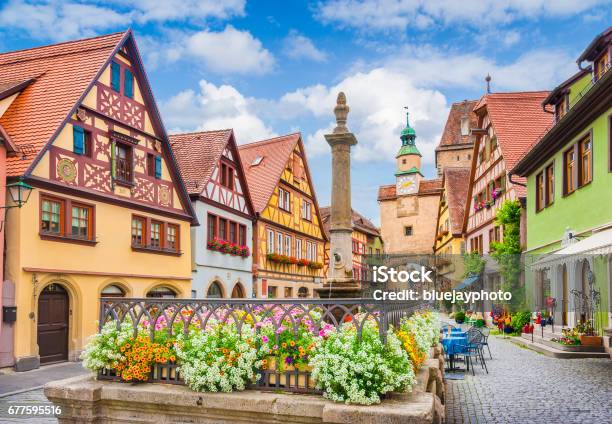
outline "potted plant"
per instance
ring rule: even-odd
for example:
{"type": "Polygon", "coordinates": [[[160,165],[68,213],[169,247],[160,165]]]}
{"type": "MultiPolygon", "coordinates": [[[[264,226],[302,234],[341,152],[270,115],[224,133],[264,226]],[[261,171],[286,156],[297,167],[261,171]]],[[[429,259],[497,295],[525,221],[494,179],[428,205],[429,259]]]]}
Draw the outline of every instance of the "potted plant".
{"type": "Polygon", "coordinates": [[[603,341],[602,337],[595,334],[595,330],[593,324],[591,320],[586,321],[578,323],[576,326],[576,330],[579,335],[580,344],[586,346],[601,346],[603,341]]]}
{"type": "Polygon", "coordinates": [[[454,317],[457,324],[462,324],[465,320],[465,316],[466,318],[465,312],[461,311],[457,311],[459,312],[456,312],[454,317]]]}

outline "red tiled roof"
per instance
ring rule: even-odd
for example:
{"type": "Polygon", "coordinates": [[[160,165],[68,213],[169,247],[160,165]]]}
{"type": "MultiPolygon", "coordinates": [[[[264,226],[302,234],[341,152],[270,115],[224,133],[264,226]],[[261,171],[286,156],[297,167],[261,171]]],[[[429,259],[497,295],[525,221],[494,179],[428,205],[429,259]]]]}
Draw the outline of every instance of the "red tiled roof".
{"type": "Polygon", "coordinates": [[[458,168],[445,168],[443,176],[445,190],[449,211],[451,234],[461,234],[463,224],[465,209],[468,193],[470,173],[470,168],[456,167],[458,168]]]}
{"type": "MultiPolygon", "coordinates": [[[[374,236],[380,236],[380,232],[379,228],[374,225],[370,220],[359,213],[352,208],[352,221],[354,230],[374,236]]],[[[320,208],[320,213],[323,225],[323,230],[329,239],[331,222],[330,219],[331,211],[331,207],[327,206],[320,208]]]]}
{"type": "MultiPolygon", "coordinates": [[[[548,95],[549,91],[540,91],[538,92],[494,93],[483,96],[475,109],[476,113],[486,110],[500,146],[507,170],[511,170],[515,165],[527,152],[531,147],[553,124],[553,115],[543,111],[542,102],[548,95]]],[[[526,193],[525,188],[519,185],[513,185],[519,197],[524,197],[526,193]]],[[[526,179],[517,178],[513,179],[524,184],[526,179]]]]}
{"type": "Polygon", "coordinates": [[[396,198],[396,185],[385,185],[379,187],[378,198],[379,201],[384,200],[391,200],[396,198]]]}
{"type": "Polygon", "coordinates": [[[461,121],[464,116],[468,116],[470,124],[469,128],[473,128],[477,126],[477,115],[473,112],[474,106],[479,102],[476,100],[465,100],[461,102],[453,103],[450,110],[440,142],[436,149],[437,150],[444,147],[457,145],[460,144],[468,144],[474,142],[470,135],[465,136],[461,134],[461,121]]]}
{"type": "Polygon", "coordinates": [[[220,157],[232,134],[231,128],[225,130],[207,131],[169,135],[169,140],[178,163],[183,180],[187,191],[191,194],[200,194],[205,187],[220,157]]]}
{"type": "Polygon", "coordinates": [[[7,159],[7,176],[22,175],[28,168],[36,156],[50,140],[89,86],[101,70],[127,32],[123,32],[98,37],[0,54],[0,86],[6,86],[32,79],[35,80],[25,87],[0,119],[0,123],[23,154],[7,159]]]}
{"type": "Polygon", "coordinates": [[[260,213],[265,209],[270,199],[291,154],[301,137],[300,132],[247,144],[239,146],[240,159],[247,178],[247,182],[255,212],[260,213]],[[262,158],[258,164],[254,164],[256,158],[262,158]]]}

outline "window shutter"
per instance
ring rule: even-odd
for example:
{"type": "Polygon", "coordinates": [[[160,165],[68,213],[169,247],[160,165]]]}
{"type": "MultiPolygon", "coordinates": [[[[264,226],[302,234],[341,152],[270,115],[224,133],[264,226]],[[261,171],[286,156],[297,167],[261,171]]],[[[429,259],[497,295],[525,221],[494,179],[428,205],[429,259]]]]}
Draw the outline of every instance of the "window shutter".
{"type": "Polygon", "coordinates": [[[113,61],[112,63],[111,61],[111,85],[112,89],[119,92],[120,90],[120,68],[119,64],[113,61]]]}
{"type": "Polygon", "coordinates": [[[111,142],[111,176],[114,180],[116,177],[116,146],[115,141],[111,142]]]}
{"type": "Polygon", "coordinates": [[[161,179],[162,173],[162,165],[161,156],[156,156],[155,159],[155,178],[160,179],[161,179]]]}
{"type": "Polygon", "coordinates": [[[133,84],[134,80],[133,75],[131,71],[127,69],[125,69],[124,76],[124,95],[130,98],[133,98],[134,93],[133,88],[133,84]]]}
{"type": "Polygon", "coordinates": [[[75,154],[83,155],[84,153],[84,132],[83,128],[79,126],[73,125],[73,150],[75,154]]]}
{"type": "Polygon", "coordinates": [[[506,175],[507,174],[503,173],[500,178],[501,178],[501,188],[504,192],[506,188],[506,175]]]}

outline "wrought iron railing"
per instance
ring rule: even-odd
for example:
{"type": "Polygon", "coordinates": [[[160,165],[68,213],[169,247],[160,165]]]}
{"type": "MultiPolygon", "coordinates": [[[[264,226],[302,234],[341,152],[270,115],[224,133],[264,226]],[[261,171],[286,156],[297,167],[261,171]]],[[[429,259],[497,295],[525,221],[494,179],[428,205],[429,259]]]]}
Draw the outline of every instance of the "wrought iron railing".
{"type": "MultiPolygon", "coordinates": [[[[277,343],[280,337],[277,331],[281,326],[297,336],[304,316],[312,320],[312,333],[317,334],[323,326],[331,325],[337,329],[345,323],[355,326],[357,337],[361,340],[363,326],[368,319],[376,323],[382,341],[386,341],[387,332],[391,326],[398,326],[401,319],[426,306],[422,301],[388,302],[364,299],[180,299],[123,298],[105,297],[100,300],[99,329],[109,322],[115,322],[118,328],[126,321],[131,323],[135,337],[144,332],[153,340],[157,330],[155,323],[164,322],[163,330],[170,336],[176,336],[177,330],[186,334],[190,331],[206,331],[207,324],[215,322],[232,323],[240,336],[245,323],[249,323],[257,333],[264,322],[273,326],[277,343]]],[[[284,371],[269,368],[257,371],[260,377],[250,385],[260,390],[283,390],[287,391],[317,393],[309,371],[296,369],[284,371]]],[[[148,381],[172,384],[184,384],[177,363],[156,364],[151,369],[148,381]]],[[[105,369],[98,373],[99,379],[122,380],[115,370],[105,369]]]]}

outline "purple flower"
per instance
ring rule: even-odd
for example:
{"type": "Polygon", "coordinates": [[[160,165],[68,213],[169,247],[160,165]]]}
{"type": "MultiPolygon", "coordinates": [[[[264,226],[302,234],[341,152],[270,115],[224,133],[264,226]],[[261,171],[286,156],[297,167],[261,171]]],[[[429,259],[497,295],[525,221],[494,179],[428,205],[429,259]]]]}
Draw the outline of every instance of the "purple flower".
{"type": "Polygon", "coordinates": [[[262,341],[265,343],[268,343],[269,339],[267,336],[263,335],[262,337],[262,341]]]}
{"type": "Polygon", "coordinates": [[[293,357],[291,356],[287,356],[285,359],[285,363],[288,365],[292,364],[293,362],[293,357]]]}

